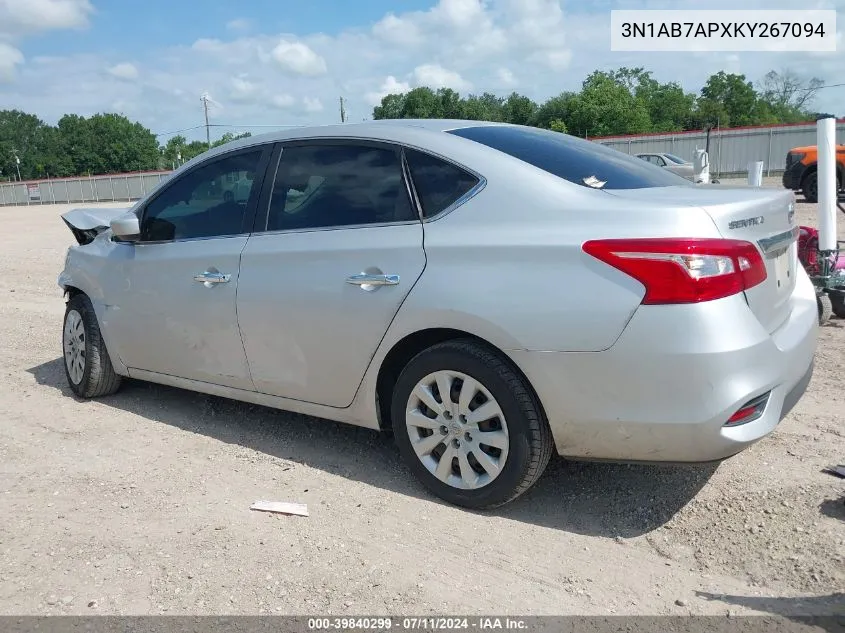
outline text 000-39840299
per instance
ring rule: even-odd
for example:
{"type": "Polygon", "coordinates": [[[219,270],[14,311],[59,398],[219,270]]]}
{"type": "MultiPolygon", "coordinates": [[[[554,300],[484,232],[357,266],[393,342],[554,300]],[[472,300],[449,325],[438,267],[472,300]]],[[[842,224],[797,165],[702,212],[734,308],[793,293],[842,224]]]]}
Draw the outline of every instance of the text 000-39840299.
{"type": "Polygon", "coordinates": [[[688,52],[701,51],[730,52],[753,51],[786,52],[806,51],[811,52],[828,52],[836,50],[836,10],[612,10],[611,15],[611,51],[659,51],[688,52]]]}

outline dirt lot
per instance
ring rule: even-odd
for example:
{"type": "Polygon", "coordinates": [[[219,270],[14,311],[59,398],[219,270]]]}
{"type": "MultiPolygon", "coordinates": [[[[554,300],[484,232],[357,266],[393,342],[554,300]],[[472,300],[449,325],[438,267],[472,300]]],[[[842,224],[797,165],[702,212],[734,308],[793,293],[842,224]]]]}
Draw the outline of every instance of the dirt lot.
{"type": "MultiPolygon", "coordinates": [[[[401,464],[392,442],[373,432],[149,384],[130,382],[117,395],[94,402],[76,401],[65,386],[60,343],[63,302],[55,281],[72,237],[58,216],[66,207],[0,208],[0,297],[0,507],[0,614],[312,613],[621,614],[829,613],[845,606],[845,482],[819,472],[826,465],[845,462],[845,321],[833,321],[821,331],[816,373],[807,395],[773,435],[721,466],[680,468],[553,463],[538,486],[519,501],[493,514],[476,514],[445,505],[426,494],[401,464]],[[307,502],[309,518],[281,517],[248,511],[256,498],[307,502]]],[[[813,224],[814,205],[800,204],[798,221],[813,224]]]]}

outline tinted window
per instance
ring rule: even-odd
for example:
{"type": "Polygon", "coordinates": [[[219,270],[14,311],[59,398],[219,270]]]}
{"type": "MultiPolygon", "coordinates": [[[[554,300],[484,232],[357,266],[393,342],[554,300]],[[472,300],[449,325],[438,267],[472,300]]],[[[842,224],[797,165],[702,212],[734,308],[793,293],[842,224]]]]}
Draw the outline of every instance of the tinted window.
{"type": "Polygon", "coordinates": [[[451,130],[449,133],[469,139],[503,152],[568,181],[587,187],[586,182],[604,181],[603,189],[630,189],[669,186],[693,186],[689,181],[673,173],[608,147],[561,133],[535,128],[511,126],[480,126],[451,130]]]}
{"type": "Polygon", "coordinates": [[[142,222],[141,235],[143,241],[168,240],[240,234],[249,228],[243,226],[247,205],[259,192],[253,186],[263,151],[258,150],[216,160],[181,176],[166,188],[147,205],[142,222]]]}
{"type": "Polygon", "coordinates": [[[406,149],[405,154],[412,180],[421,203],[424,217],[428,218],[436,215],[444,210],[474,187],[480,181],[477,177],[456,166],[424,153],[414,150],[406,149]]]}
{"type": "Polygon", "coordinates": [[[315,144],[287,146],[283,149],[273,189],[268,218],[267,230],[286,230],[405,221],[418,219],[410,203],[402,172],[399,154],[392,149],[344,144],[315,144]]]}

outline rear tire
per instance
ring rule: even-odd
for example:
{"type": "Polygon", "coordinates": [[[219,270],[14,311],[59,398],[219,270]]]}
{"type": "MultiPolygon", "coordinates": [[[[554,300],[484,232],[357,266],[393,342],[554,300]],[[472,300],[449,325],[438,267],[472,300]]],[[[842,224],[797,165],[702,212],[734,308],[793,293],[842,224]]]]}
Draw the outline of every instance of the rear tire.
{"type": "Polygon", "coordinates": [[[91,398],[113,394],[119,389],[122,379],[114,370],[107,350],[101,335],[94,309],[89,298],[83,294],[77,294],[67,302],[63,330],[63,357],[66,377],[69,386],[76,395],[82,398],[91,398]]]}
{"type": "Polygon", "coordinates": [[[817,173],[815,171],[805,177],[802,186],[802,191],[807,202],[814,203],[818,202],[818,186],[817,173]]]}
{"type": "Polygon", "coordinates": [[[403,369],[393,390],[391,417],[396,441],[405,462],[422,484],[440,498],[459,506],[476,509],[490,509],[510,502],[532,487],[547,467],[554,445],[552,435],[541,406],[523,377],[499,354],[471,340],[464,339],[440,343],[418,354],[403,369]],[[440,394],[441,384],[448,393],[445,397],[440,394]]]}
{"type": "Polygon", "coordinates": [[[819,319],[819,324],[823,325],[829,321],[833,312],[831,297],[825,293],[821,293],[817,295],[817,299],[819,319]]]}
{"type": "MultiPolygon", "coordinates": [[[[845,297],[840,294],[835,295],[827,295],[831,303],[831,307],[833,314],[842,319],[845,319],[845,297]]],[[[839,290],[845,290],[844,288],[839,290]]]]}

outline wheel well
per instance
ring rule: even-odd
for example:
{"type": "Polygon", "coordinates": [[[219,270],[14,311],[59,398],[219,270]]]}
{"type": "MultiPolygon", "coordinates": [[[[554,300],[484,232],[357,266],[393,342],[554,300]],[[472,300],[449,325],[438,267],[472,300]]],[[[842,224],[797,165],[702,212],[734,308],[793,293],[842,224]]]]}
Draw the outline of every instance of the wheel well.
{"type": "Polygon", "coordinates": [[[69,300],[76,296],[80,294],[84,294],[82,290],[72,286],[67,286],[64,291],[65,297],[69,300]]]}
{"type": "Polygon", "coordinates": [[[801,177],[801,184],[802,189],[806,180],[811,174],[817,172],[817,164],[813,163],[805,169],[801,177]]]}
{"type": "Polygon", "coordinates": [[[437,344],[452,340],[470,339],[498,354],[524,381],[542,411],[542,404],[535,390],[523,372],[510,358],[494,345],[482,338],[461,330],[446,328],[433,328],[419,331],[409,335],[397,342],[384,358],[378,373],[375,394],[379,425],[382,430],[390,430],[391,394],[401,372],[411,359],[421,352],[437,344]]]}
{"type": "MultiPolygon", "coordinates": [[[[841,163],[837,161],[835,173],[838,185],[841,188],[845,179],[845,166],[841,163]]],[[[805,180],[812,174],[817,172],[818,167],[816,162],[806,168],[801,178],[801,187],[803,188],[805,180]]]]}

